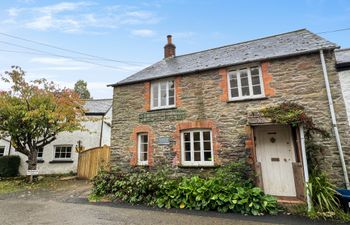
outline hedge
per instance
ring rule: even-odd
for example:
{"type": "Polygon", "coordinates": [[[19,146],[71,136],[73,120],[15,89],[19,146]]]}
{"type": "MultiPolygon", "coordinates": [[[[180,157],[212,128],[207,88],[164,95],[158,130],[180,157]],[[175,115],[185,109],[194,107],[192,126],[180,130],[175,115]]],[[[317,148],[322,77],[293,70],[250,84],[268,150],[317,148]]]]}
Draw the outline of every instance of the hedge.
{"type": "Polygon", "coordinates": [[[4,156],[0,157],[0,177],[14,177],[18,175],[19,174],[19,170],[20,162],[21,161],[19,156],[4,156]]]}

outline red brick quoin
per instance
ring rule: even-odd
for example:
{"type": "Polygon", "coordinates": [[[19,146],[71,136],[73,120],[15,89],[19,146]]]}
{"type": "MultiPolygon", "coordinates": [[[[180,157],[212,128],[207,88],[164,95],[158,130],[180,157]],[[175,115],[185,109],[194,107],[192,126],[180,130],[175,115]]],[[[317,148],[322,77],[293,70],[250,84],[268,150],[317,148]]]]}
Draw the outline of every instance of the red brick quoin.
{"type": "Polygon", "coordinates": [[[154,161],[153,158],[153,150],[154,134],[151,127],[146,125],[139,125],[133,129],[133,132],[130,138],[134,146],[130,147],[130,151],[132,154],[132,156],[130,160],[130,165],[133,166],[137,166],[138,160],[138,150],[137,152],[138,144],[138,134],[141,133],[147,133],[148,135],[148,166],[153,166],[154,161]]]}
{"type": "Polygon", "coordinates": [[[174,144],[173,150],[175,153],[175,157],[173,161],[173,165],[181,165],[181,131],[192,129],[210,129],[212,132],[213,149],[214,165],[220,165],[220,161],[218,157],[218,151],[220,147],[220,145],[217,140],[219,133],[219,131],[214,122],[210,120],[199,120],[197,121],[181,122],[176,125],[176,130],[173,136],[175,141],[175,146],[174,144]]]}

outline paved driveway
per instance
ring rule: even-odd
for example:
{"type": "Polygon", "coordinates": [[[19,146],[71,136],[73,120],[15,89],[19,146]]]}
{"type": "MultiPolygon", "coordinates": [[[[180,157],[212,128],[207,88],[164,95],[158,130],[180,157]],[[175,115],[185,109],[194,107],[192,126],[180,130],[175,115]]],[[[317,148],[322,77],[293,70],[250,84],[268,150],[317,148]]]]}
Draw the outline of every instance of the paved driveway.
{"type": "Polygon", "coordinates": [[[128,204],[104,203],[88,203],[86,198],[90,185],[85,182],[79,181],[74,184],[63,189],[52,191],[39,190],[32,192],[23,192],[4,195],[0,195],[0,225],[39,225],[44,224],[63,225],[107,225],[111,224],[120,225],[162,225],[187,225],[191,224],[200,225],[227,225],[225,224],[256,225],[290,224],[292,225],[315,224],[330,224],[322,221],[311,221],[303,217],[289,216],[285,215],[256,217],[228,213],[224,214],[213,212],[206,212],[183,210],[177,209],[167,210],[142,206],[132,206],[128,204]]]}

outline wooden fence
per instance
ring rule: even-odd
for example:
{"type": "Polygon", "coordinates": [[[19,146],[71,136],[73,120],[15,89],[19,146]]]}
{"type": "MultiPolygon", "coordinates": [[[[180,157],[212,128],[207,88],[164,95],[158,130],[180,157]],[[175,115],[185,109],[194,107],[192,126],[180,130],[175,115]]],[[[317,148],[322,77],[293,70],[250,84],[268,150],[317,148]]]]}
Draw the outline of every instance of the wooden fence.
{"type": "Polygon", "coordinates": [[[92,149],[83,150],[83,151],[79,153],[77,174],[79,178],[86,179],[91,179],[95,176],[97,175],[99,169],[103,167],[107,168],[110,160],[110,150],[109,146],[105,145],[103,147],[91,148],[92,149]]]}

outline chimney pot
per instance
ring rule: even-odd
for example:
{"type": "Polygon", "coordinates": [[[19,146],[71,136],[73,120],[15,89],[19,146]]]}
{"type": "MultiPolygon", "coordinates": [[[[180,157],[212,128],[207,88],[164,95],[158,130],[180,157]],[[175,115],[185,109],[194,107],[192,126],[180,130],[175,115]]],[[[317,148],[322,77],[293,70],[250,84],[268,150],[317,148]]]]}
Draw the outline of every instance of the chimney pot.
{"type": "Polygon", "coordinates": [[[168,58],[175,57],[175,51],[176,47],[172,42],[172,35],[167,35],[167,43],[164,47],[164,58],[168,58]]]}

